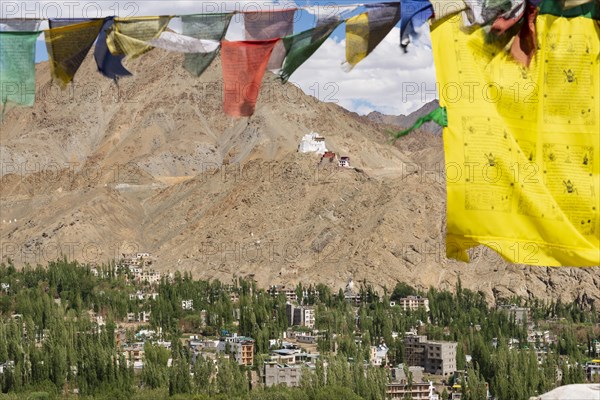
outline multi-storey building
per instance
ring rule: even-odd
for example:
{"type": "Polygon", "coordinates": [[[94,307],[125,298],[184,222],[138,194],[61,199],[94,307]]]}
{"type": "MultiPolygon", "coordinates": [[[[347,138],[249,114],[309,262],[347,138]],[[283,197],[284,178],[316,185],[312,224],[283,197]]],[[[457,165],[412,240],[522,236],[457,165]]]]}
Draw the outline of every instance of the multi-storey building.
{"type": "Polygon", "coordinates": [[[297,326],[301,325],[309,328],[313,328],[315,324],[315,313],[313,307],[307,307],[295,306],[288,302],[286,305],[286,313],[289,326],[297,326]]]}
{"type": "Polygon", "coordinates": [[[429,306],[429,299],[425,297],[417,296],[409,296],[400,299],[396,304],[402,307],[404,311],[415,311],[423,307],[428,313],[430,309],[429,306]]]}
{"type": "Polygon", "coordinates": [[[453,373],[456,369],[456,356],[457,342],[432,341],[428,341],[426,336],[418,335],[411,333],[407,333],[404,340],[405,346],[405,359],[407,364],[411,366],[422,366],[428,373],[445,376],[453,373]]]}

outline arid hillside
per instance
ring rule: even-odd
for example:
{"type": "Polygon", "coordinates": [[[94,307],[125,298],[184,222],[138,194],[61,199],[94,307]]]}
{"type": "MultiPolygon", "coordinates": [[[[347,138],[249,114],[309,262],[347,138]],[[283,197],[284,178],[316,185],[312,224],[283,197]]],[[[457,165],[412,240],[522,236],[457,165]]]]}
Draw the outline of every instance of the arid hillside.
{"type": "MultiPolygon", "coordinates": [[[[116,84],[98,74],[90,57],[77,75],[75,84],[64,91],[51,84],[48,63],[37,65],[38,97],[34,108],[9,108],[0,127],[0,160],[3,166],[0,196],[2,259],[12,258],[17,264],[46,262],[62,255],[85,262],[106,262],[131,251],[146,251],[158,256],[157,269],[191,271],[196,277],[228,279],[235,275],[253,274],[261,285],[299,282],[322,282],[341,288],[349,278],[391,288],[399,280],[421,287],[452,288],[460,274],[464,286],[498,297],[517,295],[592,301],[600,298],[600,268],[546,268],[510,265],[488,250],[475,249],[471,264],[446,259],[444,247],[445,217],[445,194],[442,141],[439,132],[419,131],[391,145],[386,132],[398,120],[387,116],[362,117],[302,93],[294,84],[281,84],[273,74],[267,74],[256,114],[252,118],[233,119],[222,114],[221,66],[217,60],[201,78],[192,77],[181,66],[182,56],[155,50],[126,65],[135,75],[116,84]],[[297,153],[300,138],[313,130],[325,136],[328,149],[349,157],[352,168],[338,168],[326,163],[319,166],[320,156],[297,153]]],[[[416,119],[415,114],[402,119],[407,123],[416,119]]]]}

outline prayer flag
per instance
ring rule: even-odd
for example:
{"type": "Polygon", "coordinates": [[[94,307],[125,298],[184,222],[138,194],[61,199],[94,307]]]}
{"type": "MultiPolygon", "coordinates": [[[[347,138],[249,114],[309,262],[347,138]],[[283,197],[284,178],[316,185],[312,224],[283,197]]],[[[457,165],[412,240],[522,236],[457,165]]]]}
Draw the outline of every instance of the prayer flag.
{"type": "Polygon", "coordinates": [[[350,69],[372,52],[391,30],[400,19],[400,8],[398,4],[389,3],[391,4],[377,5],[366,12],[353,17],[346,21],[346,60],[350,69]]]}
{"type": "Polygon", "coordinates": [[[325,41],[342,22],[336,19],[325,21],[314,28],[291,36],[285,37],[282,40],[287,54],[280,75],[285,83],[299,66],[300,67],[325,41]]]}
{"type": "Polygon", "coordinates": [[[224,87],[224,111],[231,116],[251,116],[254,112],[262,81],[269,59],[275,45],[280,39],[272,39],[267,41],[223,42],[221,52],[224,87]]]}
{"type": "Polygon", "coordinates": [[[432,28],[432,40],[441,105],[448,109],[448,126],[444,131],[447,186],[447,256],[468,262],[467,249],[482,244],[490,247],[510,262],[546,266],[600,266],[600,152],[600,61],[598,57],[600,45],[594,21],[585,17],[565,18],[548,15],[538,15],[535,26],[539,50],[528,69],[513,61],[500,45],[487,42],[484,29],[464,30],[460,18],[454,17],[441,21],[432,28]]]}
{"type": "MultiPolygon", "coordinates": [[[[233,14],[230,13],[226,14],[203,14],[182,16],[182,29],[183,35],[199,39],[211,40],[221,42],[225,36],[233,14]]],[[[196,76],[200,76],[208,66],[212,63],[218,52],[218,48],[213,51],[207,52],[195,52],[198,54],[185,54],[184,67],[187,71],[196,76]]]]}
{"type": "MultiPolygon", "coordinates": [[[[244,13],[245,37],[246,41],[261,41],[280,38],[291,35],[293,33],[295,9],[283,10],[264,12],[250,12],[244,13]]],[[[285,56],[285,49],[282,43],[277,43],[273,51],[268,66],[268,70],[280,70],[285,56]]]]}
{"type": "Polygon", "coordinates": [[[171,16],[159,16],[155,17],[116,18],[112,27],[107,36],[107,43],[111,53],[115,55],[123,54],[131,58],[137,57],[153,49],[153,47],[146,42],[158,38],[166,28],[170,20],[171,16]]]}
{"type": "Polygon", "coordinates": [[[32,32],[0,31],[0,97],[3,107],[10,102],[23,105],[32,106],[35,100],[35,53],[36,41],[40,32],[32,32]]]}
{"type": "Polygon", "coordinates": [[[415,28],[423,25],[433,14],[433,7],[429,0],[402,0],[400,3],[400,10],[401,18],[400,22],[401,38],[401,47],[406,48],[410,42],[412,37],[416,37],[416,32],[415,28]]]}
{"type": "Polygon", "coordinates": [[[71,81],[85,58],[97,37],[104,23],[103,19],[99,19],[72,24],[66,23],[63,21],[56,21],[50,20],[49,25],[51,29],[44,31],[46,44],[48,52],[51,71],[53,78],[58,80],[60,84],[63,88],[71,81]]]}
{"type": "Polygon", "coordinates": [[[120,77],[125,76],[129,76],[132,74],[122,65],[122,61],[125,56],[123,55],[114,55],[109,51],[107,41],[107,32],[112,29],[114,22],[114,18],[110,17],[105,19],[104,25],[102,27],[99,34],[94,51],[94,56],[98,70],[102,75],[111,79],[116,80],[120,77]]]}

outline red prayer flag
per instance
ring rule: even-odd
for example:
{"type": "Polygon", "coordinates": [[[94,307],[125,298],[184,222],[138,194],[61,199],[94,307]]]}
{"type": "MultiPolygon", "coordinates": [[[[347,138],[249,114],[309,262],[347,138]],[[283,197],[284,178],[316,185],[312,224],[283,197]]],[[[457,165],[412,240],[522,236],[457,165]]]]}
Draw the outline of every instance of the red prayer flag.
{"type": "Polygon", "coordinates": [[[226,114],[237,117],[246,116],[251,116],[254,112],[262,81],[271,54],[275,45],[280,39],[273,39],[264,41],[243,41],[233,42],[223,41],[221,48],[221,54],[224,88],[224,110],[226,114]]]}
{"type": "Polygon", "coordinates": [[[538,8],[534,5],[527,2],[524,6],[522,11],[516,15],[509,17],[500,16],[493,22],[491,31],[498,36],[504,34],[512,28],[518,23],[522,23],[520,30],[514,38],[511,47],[511,54],[516,61],[528,67],[537,48],[536,37],[535,22],[538,12],[538,8]]]}

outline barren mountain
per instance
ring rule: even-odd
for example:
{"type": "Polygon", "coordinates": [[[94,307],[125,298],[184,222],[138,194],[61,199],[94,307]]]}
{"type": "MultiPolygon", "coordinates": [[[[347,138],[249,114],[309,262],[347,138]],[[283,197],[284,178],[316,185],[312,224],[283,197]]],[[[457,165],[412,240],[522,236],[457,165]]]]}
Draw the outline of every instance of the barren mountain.
{"type": "MultiPolygon", "coordinates": [[[[403,115],[396,116],[386,115],[376,111],[374,111],[368,114],[367,118],[377,123],[395,126],[396,128],[405,129],[410,127],[421,117],[428,114],[439,106],[439,103],[436,99],[430,102],[425,104],[418,110],[412,113],[407,116],[403,115]]],[[[433,122],[426,122],[420,129],[420,130],[436,134],[441,135],[442,131],[442,127],[433,122]]]]}
{"type": "Polygon", "coordinates": [[[156,50],[126,64],[135,76],[120,81],[118,86],[98,74],[92,59],[88,58],[77,75],[75,84],[63,92],[51,83],[48,63],[37,65],[38,97],[34,108],[9,108],[0,127],[0,160],[3,166],[0,205],[2,259],[12,258],[17,265],[43,263],[63,255],[85,262],[105,262],[132,251],[149,252],[157,256],[156,269],[190,271],[197,277],[225,279],[252,273],[262,286],[271,284],[321,282],[341,288],[349,277],[391,287],[399,280],[421,287],[452,288],[460,274],[464,286],[498,297],[517,295],[592,301],[600,297],[600,268],[544,268],[508,264],[490,251],[475,249],[470,265],[445,258],[444,244],[445,228],[445,193],[442,140],[438,133],[419,131],[391,145],[385,130],[392,129],[390,119],[373,121],[304,94],[292,84],[281,84],[273,74],[267,74],[255,116],[234,120],[222,114],[221,66],[217,60],[201,78],[191,77],[181,66],[182,56],[156,50]],[[348,157],[353,168],[318,166],[320,157],[296,152],[301,137],[313,130],[326,137],[327,148],[348,157]]]}

